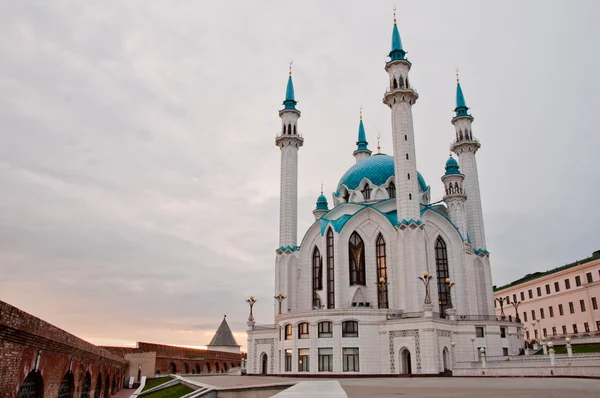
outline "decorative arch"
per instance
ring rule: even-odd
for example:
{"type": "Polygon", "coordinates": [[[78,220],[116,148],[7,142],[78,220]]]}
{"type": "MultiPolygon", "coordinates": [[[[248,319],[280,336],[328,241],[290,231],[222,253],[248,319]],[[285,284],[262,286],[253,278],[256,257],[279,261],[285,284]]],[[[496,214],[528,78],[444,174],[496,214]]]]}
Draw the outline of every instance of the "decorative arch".
{"type": "Polygon", "coordinates": [[[87,371],[83,380],[83,381],[81,389],[81,393],[80,397],[83,398],[89,398],[90,394],[91,384],[92,384],[91,375],[89,371],[87,371]]]}
{"type": "Polygon", "coordinates": [[[371,195],[372,189],[369,183],[370,182],[365,182],[363,186],[363,189],[360,191],[363,197],[364,201],[367,201],[371,199],[371,195]]]}
{"type": "Polygon", "coordinates": [[[227,373],[228,371],[228,366],[226,362],[223,362],[222,368],[224,373],[227,373]]]}
{"type": "Polygon", "coordinates": [[[73,398],[75,388],[73,372],[68,371],[63,378],[60,385],[58,393],[58,398],[73,398]]]}
{"type": "Polygon", "coordinates": [[[184,374],[189,374],[190,369],[188,363],[184,363],[183,366],[183,370],[184,374]]]}
{"type": "Polygon", "coordinates": [[[448,256],[446,243],[439,235],[435,242],[436,277],[438,288],[438,300],[440,317],[444,318],[446,309],[450,308],[449,305],[450,302],[449,297],[450,292],[446,283],[446,278],[449,278],[448,256]]]}
{"type": "Polygon", "coordinates": [[[365,245],[363,240],[355,230],[351,235],[348,243],[349,257],[349,285],[366,285],[365,268],[365,245]]]}
{"type": "Polygon", "coordinates": [[[382,233],[379,233],[376,242],[376,252],[377,274],[378,300],[378,308],[389,308],[388,297],[388,283],[387,264],[386,243],[382,233]]]}
{"type": "Polygon", "coordinates": [[[327,260],[326,258],[327,270],[327,309],[335,309],[335,286],[334,263],[334,244],[333,229],[331,226],[326,233],[326,252],[327,260]]]}
{"type": "Polygon", "coordinates": [[[447,347],[445,345],[442,351],[443,369],[444,372],[448,371],[452,369],[449,351],[447,347]]]}
{"type": "Polygon", "coordinates": [[[399,352],[399,364],[400,364],[399,368],[400,374],[403,374],[408,375],[412,374],[412,363],[411,354],[409,349],[405,347],[402,347],[399,352]]]}
{"type": "Polygon", "coordinates": [[[211,368],[210,364],[211,363],[205,362],[202,373],[211,373],[211,368]]]}
{"type": "Polygon", "coordinates": [[[388,184],[387,188],[386,188],[389,198],[395,198],[396,196],[396,189],[395,185],[393,181],[390,181],[388,184]]]}
{"type": "Polygon", "coordinates": [[[101,398],[102,386],[102,373],[99,373],[97,377],[97,378],[94,390],[94,398],[101,398]]]}
{"type": "Polygon", "coordinates": [[[322,306],[320,298],[317,292],[318,290],[322,290],[322,267],[323,263],[321,255],[319,249],[315,246],[313,251],[312,262],[312,309],[320,309],[322,306]]]}
{"type": "Polygon", "coordinates": [[[197,375],[198,374],[201,372],[200,365],[199,363],[195,363],[194,368],[193,372],[194,371],[197,375]]]}
{"type": "Polygon", "coordinates": [[[168,373],[171,374],[176,374],[177,372],[177,368],[174,362],[171,362],[168,367],[168,373]]]}
{"type": "Polygon", "coordinates": [[[43,398],[44,394],[44,385],[43,378],[39,370],[32,370],[23,381],[17,393],[16,398],[43,398]]]}
{"type": "MultiPolygon", "coordinates": [[[[109,385],[110,387],[110,379],[108,374],[107,374],[105,379],[104,390],[103,398],[109,398],[110,396],[109,385]]],[[[114,383],[114,375],[113,377],[113,385],[114,383]]]]}
{"type": "Polygon", "coordinates": [[[266,375],[268,372],[268,356],[265,352],[262,352],[261,356],[260,354],[260,364],[261,374],[266,375]]]}
{"type": "Polygon", "coordinates": [[[220,373],[221,371],[220,367],[218,362],[215,362],[214,365],[214,372],[216,373],[220,373]]]}

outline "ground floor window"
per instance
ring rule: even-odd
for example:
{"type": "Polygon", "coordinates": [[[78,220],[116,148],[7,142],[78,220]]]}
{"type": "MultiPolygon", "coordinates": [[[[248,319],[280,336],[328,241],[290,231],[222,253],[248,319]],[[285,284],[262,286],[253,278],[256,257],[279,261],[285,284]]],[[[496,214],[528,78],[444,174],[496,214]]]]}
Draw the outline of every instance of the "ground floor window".
{"type": "Polygon", "coordinates": [[[309,370],[309,349],[299,349],[298,352],[298,371],[301,372],[303,371],[308,372],[309,370]]]}
{"type": "Polygon", "coordinates": [[[508,348],[507,347],[503,347],[503,356],[507,356],[509,355],[508,350],[508,348]]]}
{"type": "Polygon", "coordinates": [[[343,371],[346,372],[350,371],[354,371],[359,372],[359,348],[343,348],[343,371]]]}
{"type": "Polygon", "coordinates": [[[333,372],[333,348],[319,348],[318,352],[319,360],[319,372],[333,372]]]}
{"type": "Polygon", "coordinates": [[[285,352],[285,371],[290,372],[288,371],[292,371],[292,350],[290,349],[286,349],[285,352]]]}

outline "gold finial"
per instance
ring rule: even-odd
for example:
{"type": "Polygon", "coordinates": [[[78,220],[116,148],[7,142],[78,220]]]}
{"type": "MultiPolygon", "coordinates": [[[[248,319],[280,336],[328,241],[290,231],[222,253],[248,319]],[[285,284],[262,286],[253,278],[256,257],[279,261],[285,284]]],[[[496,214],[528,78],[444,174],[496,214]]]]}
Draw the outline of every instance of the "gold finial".
{"type": "Polygon", "coordinates": [[[453,157],[452,152],[450,152],[449,157],[452,158],[453,157]]]}
{"type": "Polygon", "coordinates": [[[292,74],[292,67],[293,61],[290,61],[289,64],[289,75],[291,78],[292,74]]]}
{"type": "Polygon", "coordinates": [[[321,195],[323,195],[323,181],[321,184],[321,195]]]}
{"type": "Polygon", "coordinates": [[[457,85],[459,82],[459,70],[457,66],[456,71],[456,75],[457,85]]]}
{"type": "Polygon", "coordinates": [[[380,134],[378,131],[377,140],[377,148],[379,154],[380,152],[380,134]]]}
{"type": "Polygon", "coordinates": [[[394,20],[394,24],[395,26],[397,22],[396,21],[396,6],[394,5],[393,10],[394,20]]]}
{"type": "Polygon", "coordinates": [[[363,108],[361,104],[360,109],[360,119],[362,122],[362,108],[363,108]]]}

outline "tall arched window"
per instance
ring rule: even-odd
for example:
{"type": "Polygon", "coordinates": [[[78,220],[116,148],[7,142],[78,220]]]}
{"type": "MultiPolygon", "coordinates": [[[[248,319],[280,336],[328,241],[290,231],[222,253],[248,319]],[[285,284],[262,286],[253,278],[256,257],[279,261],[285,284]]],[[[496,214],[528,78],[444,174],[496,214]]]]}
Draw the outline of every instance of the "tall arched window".
{"type": "Polygon", "coordinates": [[[288,133],[290,136],[292,133],[292,131],[291,124],[288,124],[287,134],[288,133]]]}
{"type": "Polygon", "coordinates": [[[436,275],[437,278],[438,288],[439,311],[441,317],[445,317],[445,311],[448,307],[449,302],[448,298],[449,294],[448,286],[446,284],[446,278],[449,278],[449,273],[447,251],[446,245],[442,238],[438,237],[435,244],[436,275]]]}
{"type": "Polygon", "coordinates": [[[365,250],[364,243],[360,236],[354,231],[350,237],[348,246],[349,250],[349,263],[350,285],[365,285],[365,250]]]}
{"type": "Polygon", "coordinates": [[[393,87],[394,89],[398,88],[397,80],[394,78],[393,81],[393,87]]]}
{"type": "Polygon", "coordinates": [[[389,308],[388,301],[388,292],[387,288],[388,284],[387,268],[386,247],[386,243],[384,239],[382,234],[380,234],[376,242],[376,249],[378,293],[378,308],[389,308]]]}
{"type": "Polygon", "coordinates": [[[294,125],[293,128],[293,134],[296,134],[296,125],[294,125]]]}
{"type": "Polygon", "coordinates": [[[404,80],[401,76],[399,80],[400,86],[400,88],[404,88],[404,80]]]}
{"type": "Polygon", "coordinates": [[[387,188],[386,189],[390,198],[395,198],[396,194],[396,190],[395,185],[393,181],[390,181],[387,188]]]}
{"type": "Polygon", "coordinates": [[[372,190],[370,187],[368,183],[367,182],[364,186],[363,190],[361,191],[365,200],[370,200],[370,194],[372,190]]]}
{"type": "Polygon", "coordinates": [[[326,236],[327,244],[327,296],[327,309],[335,309],[335,292],[334,269],[334,245],[333,232],[331,228],[327,231],[327,238],[326,236]]]}
{"type": "Polygon", "coordinates": [[[313,274],[312,293],[313,291],[312,303],[313,309],[321,309],[321,302],[316,290],[322,290],[322,261],[319,250],[316,246],[313,253],[312,265],[313,267],[313,274]]]}

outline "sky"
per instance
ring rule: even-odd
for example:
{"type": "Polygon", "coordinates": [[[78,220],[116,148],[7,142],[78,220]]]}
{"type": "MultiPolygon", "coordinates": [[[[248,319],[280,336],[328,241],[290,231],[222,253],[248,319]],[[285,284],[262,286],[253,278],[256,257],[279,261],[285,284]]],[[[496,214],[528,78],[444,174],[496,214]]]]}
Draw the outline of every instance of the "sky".
{"type": "Polygon", "coordinates": [[[239,344],[246,345],[247,296],[256,296],[256,323],[272,323],[275,249],[278,243],[280,150],[274,144],[291,59],[298,108],[303,112],[298,127],[306,142],[299,152],[299,240],[314,220],[312,213],[322,182],[329,201],[341,176],[352,165],[361,105],[369,145],[374,151],[378,132],[383,153],[391,153],[390,110],[381,102],[388,80],[383,66],[390,50],[394,4],[404,48],[412,64],[411,81],[421,95],[413,109],[418,169],[432,188],[432,202],[442,198],[441,180],[454,132],[451,122],[455,105],[456,67],[474,121],[473,134],[483,144],[477,155],[484,219],[495,284],[502,285],[531,272],[548,270],[589,256],[599,248],[600,138],[597,125],[600,59],[596,44],[600,34],[600,3],[596,1],[301,1],[202,1],[108,0],[100,2],[0,0],[0,260],[0,298],[95,344],[123,345],[141,341],[194,346],[207,345],[225,314],[239,344]]]}

